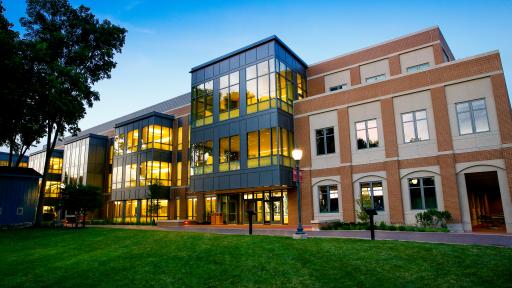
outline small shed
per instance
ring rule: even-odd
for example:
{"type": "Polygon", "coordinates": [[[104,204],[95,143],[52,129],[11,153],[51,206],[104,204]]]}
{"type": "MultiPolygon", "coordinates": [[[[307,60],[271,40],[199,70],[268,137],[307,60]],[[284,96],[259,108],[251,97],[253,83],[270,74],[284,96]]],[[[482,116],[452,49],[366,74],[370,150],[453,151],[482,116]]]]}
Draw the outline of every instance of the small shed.
{"type": "Polygon", "coordinates": [[[34,223],[37,208],[38,198],[38,191],[39,179],[43,176],[31,168],[0,167],[0,226],[6,226],[28,224],[34,223]]]}

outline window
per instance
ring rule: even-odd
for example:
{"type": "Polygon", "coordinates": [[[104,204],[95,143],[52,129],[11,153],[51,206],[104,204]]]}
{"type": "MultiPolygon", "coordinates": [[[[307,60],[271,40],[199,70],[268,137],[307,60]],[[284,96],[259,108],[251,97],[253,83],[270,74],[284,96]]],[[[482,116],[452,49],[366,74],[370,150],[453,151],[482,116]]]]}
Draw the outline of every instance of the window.
{"type": "Polygon", "coordinates": [[[182,186],[182,162],[177,162],[177,181],[176,186],[182,186]]]}
{"type": "Polygon", "coordinates": [[[296,73],[297,81],[297,99],[303,99],[307,97],[306,92],[307,91],[305,77],[300,74],[301,73],[296,73]]]}
{"type": "Polygon", "coordinates": [[[219,120],[221,121],[226,120],[231,118],[235,118],[239,116],[239,106],[240,102],[239,87],[239,73],[237,70],[236,72],[220,77],[219,103],[219,120]]]}
{"type": "Polygon", "coordinates": [[[61,182],[59,181],[54,181],[48,180],[47,182],[46,180],[44,195],[46,197],[55,198],[60,196],[60,188],[61,182]]]}
{"type": "Polygon", "coordinates": [[[125,141],[124,137],[124,133],[119,133],[121,134],[116,135],[114,139],[114,145],[115,155],[123,155],[124,149],[124,141],[125,141]]]}
{"type": "Polygon", "coordinates": [[[178,142],[177,147],[178,145],[177,149],[180,150],[182,150],[183,146],[182,148],[183,143],[182,145],[183,139],[183,127],[179,127],[178,130],[178,142]]]}
{"type": "Polygon", "coordinates": [[[293,83],[293,73],[290,67],[280,61],[276,61],[276,67],[278,72],[276,77],[277,82],[278,100],[279,98],[278,104],[281,109],[291,114],[293,113],[293,102],[294,98],[293,83]]]}
{"type": "Polygon", "coordinates": [[[178,196],[176,199],[176,219],[180,219],[180,200],[178,196]]]}
{"type": "Polygon", "coordinates": [[[171,163],[167,162],[159,161],[147,161],[141,163],[140,167],[139,184],[140,186],[144,186],[149,185],[158,181],[159,185],[166,186],[171,186],[171,163]]]}
{"type": "Polygon", "coordinates": [[[319,201],[320,213],[330,213],[337,212],[339,211],[338,198],[338,190],[337,185],[330,185],[326,186],[319,186],[319,201]]]}
{"type": "Polygon", "coordinates": [[[372,76],[373,77],[368,77],[365,79],[366,83],[373,83],[379,81],[384,80],[386,79],[386,75],[384,74],[378,74],[380,75],[372,76]]]}
{"type": "Polygon", "coordinates": [[[197,198],[188,198],[187,201],[187,216],[189,220],[196,220],[197,216],[197,198]]]}
{"type": "Polygon", "coordinates": [[[272,106],[275,107],[276,92],[276,86],[275,64],[274,59],[270,59],[270,60],[259,63],[246,68],[246,90],[247,114],[268,109],[272,106]]]}
{"type": "Polygon", "coordinates": [[[273,128],[268,128],[257,131],[249,132],[247,135],[248,168],[260,167],[274,164],[275,165],[282,165],[290,167],[292,166],[291,155],[294,145],[293,138],[293,133],[283,128],[275,127],[273,128]]]}
{"type": "Polygon", "coordinates": [[[137,152],[138,145],[139,133],[138,129],[130,131],[127,134],[127,154],[133,152],[137,152]]]}
{"type": "Polygon", "coordinates": [[[149,149],[152,148],[164,150],[172,150],[172,128],[159,125],[148,125],[142,129],[142,141],[141,150],[149,149]]]}
{"type": "Polygon", "coordinates": [[[133,164],[126,164],[125,167],[125,180],[124,187],[127,188],[132,187],[136,187],[136,182],[137,164],[135,163],[131,163],[133,164]]]}
{"type": "Polygon", "coordinates": [[[16,214],[19,215],[23,215],[23,208],[22,207],[18,207],[16,211],[16,214]]]}
{"type": "Polygon", "coordinates": [[[427,140],[429,139],[429,135],[426,110],[421,110],[402,114],[402,122],[403,126],[404,142],[408,143],[427,140]]]}
{"type": "Polygon", "coordinates": [[[329,91],[332,92],[337,90],[341,90],[346,88],[347,86],[347,84],[345,83],[343,84],[334,86],[330,87],[329,86],[329,91]]]}
{"type": "Polygon", "coordinates": [[[52,157],[51,156],[49,166],[48,173],[57,174],[62,174],[63,160],[62,158],[52,157]]]}
{"type": "MultiPolygon", "coordinates": [[[[113,168],[112,179],[112,189],[118,189],[122,188],[122,178],[123,172],[122,174],[123,166],[114,166],[113,168]]],[[[122,165],[122,163],[120,164],[122,165]]]]}
{"type": "Polygon", "coordinates": [[[378,147],[379,144],[377,126],[377,122],[376,118],[371,120],[367,120],[358,122],[355,123],[356,128],[357,146],[359,150],[371,148],[378,147]]]}
{"type": "Polygon", "coordinates": [[[434,177],[424,177],[422,178],[408,178],[411,205],[411,209],[437,209],[437,205],[434,177]]]}
{"type": "Polygon", "coordinates": [[[315,131],[316,135],[316,141],[317,155],[324,155],[328,154],[335,153],[334,127],[327,127],[329,128],[325,128],[319,129],[315,131]]]}
{"type": "Polygon", "coordinates": [[[459,128],[459,134],[463,135],[489,131],[489,125],[487,113],[486,108],[486,104],[484,99],[479,99],[470,101],[458,103],[456,105],[457,116],[459,128]]]}
{"type": "Polygon", "coordinates": [[[207,221],[210,222],[211,222],[211,218],[212,214],[216,212],[216,196],[206,196],[205,199],[205,206],[207,221]]]}
{"type": "Polygon", "coordinates": [[[203,83],[193,87],[192,92],[191,111],[192,121],[192,126],[197,127],[213,123],[213,81],[208,81],[210,82],[203,83]]]}
{"type": "Polygon", "coordinates": [[[424,63],[412,66],[406,68],[406,72],[408,73],[421,71],[426,69],[429,68],[430,64],[427,62],[428,63],[424,63]]]}
{"type": "Polygon", "coordinates": [[[384,211],[384,200],[383,193],[382,182],[366,182],[360,183],[361,193],[361,198],[362,204],[364,208],[371,208],[375,209],[379,211],[384,211]]]}
{"type": "Polygon", "coordinates": [[[191,171],[192,175],[208,174],[213,172],[213,152],[212,141],[204,141],[206,142],[196,143],[191,145],[191,171]]]}
{"type": "Polygon", "coordinates": [[[238,170],[240,169],[240,138],[238,135],[232,136],[219,139],[219,172],[238,170]]]}

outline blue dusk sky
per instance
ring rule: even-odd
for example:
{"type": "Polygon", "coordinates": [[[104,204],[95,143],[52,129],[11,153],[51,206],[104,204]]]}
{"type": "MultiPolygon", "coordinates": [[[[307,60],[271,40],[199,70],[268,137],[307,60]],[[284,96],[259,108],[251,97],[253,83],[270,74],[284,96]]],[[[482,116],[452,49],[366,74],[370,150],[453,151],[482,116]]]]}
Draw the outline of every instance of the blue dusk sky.
{"type": "MultiPolygon", "coordinates": [[[[433,26],[439,26],[457,59],[495,50],[500,50],[508,85],[512,82],[512,1],[296,1],[128,1],[72,0],[73,5],[85,4],[99,19],[107,19],[126,28],[128,32],[122,54],[116,56],[118,66],[112,73],[112,78],[98,83],[95,88],[101,93],[101,101],[94,104],[80,124],[83,130],[112,119],[190,91],[190,68],[261,39],[274,34],[278,36],[307,63],[313,63],[433,26]]],[[[25,2],[21,0],[3,0],[7,18],[19,28],[19,18],[25,15],[25,2]]]]}

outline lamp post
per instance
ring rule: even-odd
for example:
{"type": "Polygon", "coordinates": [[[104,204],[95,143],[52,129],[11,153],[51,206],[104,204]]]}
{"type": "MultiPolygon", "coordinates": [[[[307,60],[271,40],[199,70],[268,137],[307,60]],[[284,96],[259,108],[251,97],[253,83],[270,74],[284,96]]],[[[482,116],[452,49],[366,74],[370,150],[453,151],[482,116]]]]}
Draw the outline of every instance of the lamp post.
{"type": "Polygon", "coordinates": [[[301,207],[301,203],[300,182],[300,176],[299,163],[302,157],[303,151],[300,149],[294,149],[292,152],[292,157],[295,161],[296,165],[296,179],[298,207],[298,222],[297,229],[293,236],[295,240],[296,239],[301,239],[306,238],[306,235],[304,231],[302,226],[301,207]]]}

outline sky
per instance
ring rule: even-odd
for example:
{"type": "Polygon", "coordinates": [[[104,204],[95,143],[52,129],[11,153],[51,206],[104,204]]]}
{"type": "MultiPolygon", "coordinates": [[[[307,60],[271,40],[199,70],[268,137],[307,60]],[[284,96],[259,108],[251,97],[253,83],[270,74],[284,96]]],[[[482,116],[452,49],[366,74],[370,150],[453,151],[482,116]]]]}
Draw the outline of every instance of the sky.
{"type": "MultiPolygon", "coordinates": [[[[190,68],[271,35],[277,35],[306,62],[310,64],[437,25],[443,33],[456,58],[459,59],[495,50],[500,50],[508,88],[512,80],[512,1],[413,1],[267,1],[199,1],[71,0],[72,6],[85,5],[100,19],[106,19],[129,30],[122,53],[116,56],[117,66],[112,72],[112,77],[96,84],[95,89],[100,92],[101,100],[93,105],[79,125],[83,130],[154,104],[158,103],[190,91],[190,68]]],[[[7,18],[20,30],[19,19],[25,15],[25,0],[3,0],[7,18]]],[[[37,151],[42,144],[30,151],[37,151]]]]}

